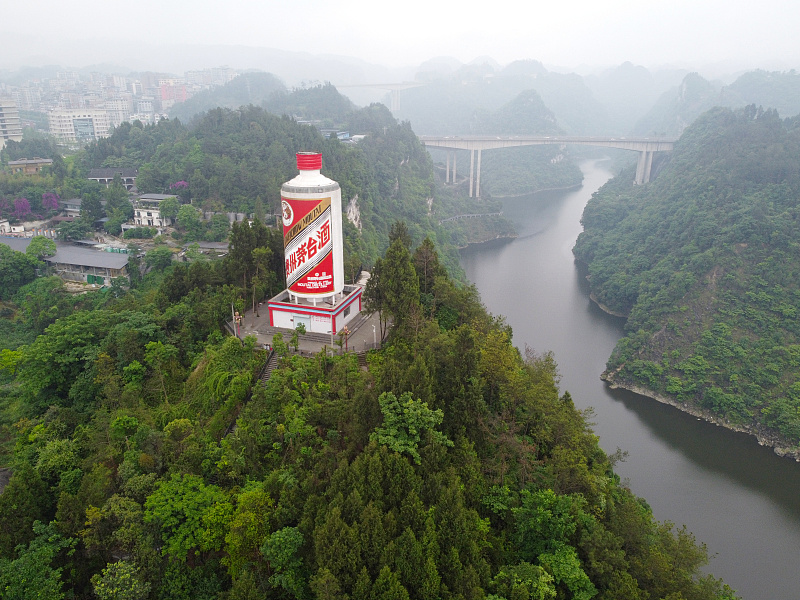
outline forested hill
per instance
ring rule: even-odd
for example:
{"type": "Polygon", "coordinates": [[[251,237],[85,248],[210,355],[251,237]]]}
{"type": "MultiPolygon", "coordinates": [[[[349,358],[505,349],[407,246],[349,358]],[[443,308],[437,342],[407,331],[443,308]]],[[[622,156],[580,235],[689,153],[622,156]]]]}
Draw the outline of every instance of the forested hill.
{"type": "Polygon", "coordinates": [[[258,223],[236,227],[231,252],[225,260],[159,266],[133,288],[69,296],[55,277],[25,285],[3,311],[17,316],[6,328],[42,333],[25,345],[2,350],[0,412],[3,463],[14,472],[0,499],[0,598],[179,600],[248,600],[264,598],[308,600],[631,600],[733,600],[731,591],[699,570],[708,556],[687,531],[655,522],[646,503],[622,486],[584,418],[557,384],[559,373],[551,355],[519,354],[503,321],[486,314],[473,288],[457,286],[443,271],[430,240],[411,250],[406,228],[397,224],[386,256],[377,263],[365,294],[368,307],[380,308],[395,325],[384,348],[369,355],[363,369],[354,354],[298,357],[276,336],[277,366],[264,386],[257,377],[266,357],[251,338],[222,337],[219,326],[238,297],[237,288],[254,240],[268,257],[270,233],[258,223]]]}
{"type": "Polygon", "coordinates": [[[763,111],[752,106],[734,112],[720,107],[704,114],[684,132],[664,169],[650,185],[630,187],[631,173],[624,173],[607,184],[589,201],[583,216],[584,230],[573,251],[578,259],[587,264],[592,291],[599,302],[613,310],[629,314],[625,337],[620,341],[608,363],[609,377],[620,384],[646,388],[690,410],[704,410],[729,426],[752,427],[763,439],[796,454],[800,436],[800,227],[800,118],[781,120],[775,110],[763,111]],[[784,441],[771,439],[778,432],[784,441]]]}
{"type": "Polygon", "coordinates": [[[223,86],[199,92],[184,102],[177,103],[170,109],[169,114],[171,118],[176,118],[188,124],[195,116],[218,107],[233,109],[243,105],[263,106],[274,93],[286,93],[286,87],[277,77],[269,73],[256,73],[243,73],[223,86]]]}
{"type": "MultiPolygon", "coordinates": [[[[124,124],[107,137],[87,146],[82,163],[86,169],[101,166],[130,166],[140,169],[137,184],[141,192],[166,193],[175,182],[185,182],[189,186],[181,189],[181,199],[205,210],[230,211],[261,214],[279,214],[281,184],[297,175],[295,153],[301,151],[320,151],[323,156],[323,173],[340,183],[344,207],[351,203],[360,216],[361,232],[346,221],[345,228],[348,256],[354,265],[371,264],[387,246],[389,226],[395,220],[407,221],[414,240],[421,241],[427,234],[437,239],[438,220],[444,208],[434,203],[435,189],[431,158],[407,124],[398,124],[384,106],[376,105],[356,110],[345,104],[335,117],[342,125],[368,135],[359,145],[340,143],[336,138],[326,139],[312,126],[300,124],[290,117],[273,115],[264,108],[244,106],[234,110],[219,108],[210,110],[188,127],[176,119],[163,121],[152,127],[124,124]]],[[[310,111],[332,93],[341,98],[331,86],[322,86],[312,91],[297,91],[289,97],[281,96],[284,107],[300,104],[310,111]]]]}

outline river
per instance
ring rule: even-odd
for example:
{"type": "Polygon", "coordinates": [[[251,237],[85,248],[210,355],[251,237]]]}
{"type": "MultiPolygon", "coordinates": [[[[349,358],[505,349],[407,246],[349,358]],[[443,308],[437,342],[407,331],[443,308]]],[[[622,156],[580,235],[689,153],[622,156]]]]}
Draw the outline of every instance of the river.
{"type": "Polygon", "coordinates": [[[581,229],[580,220],[586,201],[611,175],[601,160],[583,162],[584,187],[569,192],[546,192],[504,201],[504,214],[515,224],[520,236],[512,241],[496,241],[463,250],[461,263],[491,313],[504,315],[513,329],[515,343],[521,350],[527,345],[539,352],[553,350],[561,376],[561,390],[570,392],[577,408],[594,408],[593,422],[601,447],[610,453],[620,448],[630,454],[615,469],[635,494],[647,499],[657,519],[686,525],[708,548],[712,558],[707,570],[728,583],[744,600],[785,600],[800,597],[800,465],[758,445],[755,438],[707,423],[671,407],[626,391],[609,389],[599,377],[616,342],[623,334],[624,320],[604,314],[589,298],[588,286],[570,251],[581,229]]]}

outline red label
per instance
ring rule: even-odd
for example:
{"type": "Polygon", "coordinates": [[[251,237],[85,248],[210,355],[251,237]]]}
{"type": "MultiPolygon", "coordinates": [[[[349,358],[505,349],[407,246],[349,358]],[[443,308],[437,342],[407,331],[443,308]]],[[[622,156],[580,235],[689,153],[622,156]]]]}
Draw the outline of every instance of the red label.
{"type": "Polygon", "coordinates": [[[317,265],[303,276],[297,279],[289,288],[292,292],[308,294],[328,294],[332,293],[334,289],[333,266],[333,256],[332,252],[328,252],[317,265]]]}

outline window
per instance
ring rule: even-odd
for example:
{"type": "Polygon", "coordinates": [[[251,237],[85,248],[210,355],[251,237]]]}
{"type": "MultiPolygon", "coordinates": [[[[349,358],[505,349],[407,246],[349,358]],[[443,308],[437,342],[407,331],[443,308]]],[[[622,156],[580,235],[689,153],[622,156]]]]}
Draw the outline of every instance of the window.
{"type": "Polygon", "coordinates": [[[343,313],[344,318],[345,317],[349,316],[351,307],[349,306],[347,307],[346,307],[343,313]]]}

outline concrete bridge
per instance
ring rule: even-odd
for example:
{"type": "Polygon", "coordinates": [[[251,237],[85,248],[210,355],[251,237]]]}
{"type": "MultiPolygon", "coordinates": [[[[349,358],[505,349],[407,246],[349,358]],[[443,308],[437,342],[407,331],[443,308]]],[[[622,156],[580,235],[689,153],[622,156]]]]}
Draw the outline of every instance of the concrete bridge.
{"type": "Polygon", "coordinates": [[[675,140],[671,139],[573,136],[419,136],[420,141],[429,148],[439,148],[447,150],[446,183],[456,180],[456,159],[455,150],[469,150],[470,156],[469,197],[480,196],[481,156],[483,150],[536,145],[562,145],[569,144],[606,147],[640,152],[634,184],[641,184],[649,182],[651,173],[653,154],[657,152],[672,151],[675,140]],[[477,170],[475,158],[477,150],[477,170]]]}

